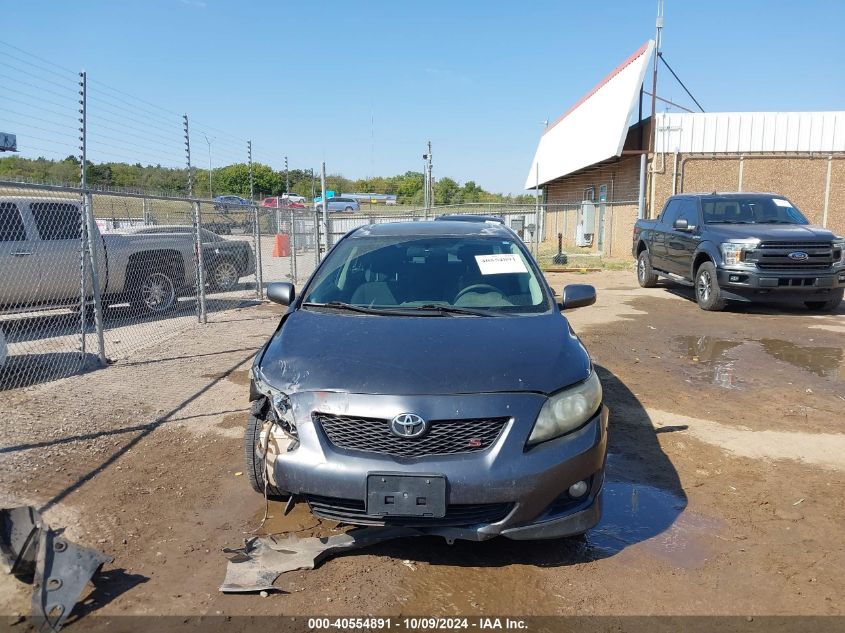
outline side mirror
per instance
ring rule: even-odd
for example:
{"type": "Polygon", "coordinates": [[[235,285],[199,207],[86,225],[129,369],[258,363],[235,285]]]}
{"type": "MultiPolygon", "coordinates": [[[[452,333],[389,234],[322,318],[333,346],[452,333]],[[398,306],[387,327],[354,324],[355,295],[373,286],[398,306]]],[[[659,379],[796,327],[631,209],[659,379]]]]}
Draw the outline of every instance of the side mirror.
{"type": "Polygon", "coordinates": [[[571,284],[564,287],[561,300],[561,305],[562,309],[570,309],[587,306],[594,304],[596,300],[596,290],[592,285],[582,284],[571,284]]]}
{"type": "Polygon", "coordinates": [[[685,231],[689,230],[688,220],[679,218],[674,221],[673,228],[680,231],[685,231]]]}
{"type": "Polygon", "coordinates": [[[268,284],[266,292],[267,298],[273,302],[284,306],[288,306],[294,301],[295,295],[295,288],[293,284],[288,282],[275,282],[268,284]]]}

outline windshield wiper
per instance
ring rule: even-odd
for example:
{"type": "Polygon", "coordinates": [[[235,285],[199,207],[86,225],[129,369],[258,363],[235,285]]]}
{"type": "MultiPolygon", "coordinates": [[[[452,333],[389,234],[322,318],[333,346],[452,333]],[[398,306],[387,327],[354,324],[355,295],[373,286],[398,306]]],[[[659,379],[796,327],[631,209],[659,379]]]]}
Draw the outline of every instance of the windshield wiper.
{"type": "Polygon", "coordinates": [[[435,311],[450,315],[457,314],[480,316],[502,316],[503,313],[486,310],[448,305],[434,304],[425,304],[418,306],[407,307],[403,309],[431,311],[435,311]]]}
{"type": "Polygon", "coordinates": [[[768,219],[766,220],[758,221],[757,224],[798,224],[792,221],[777,219],[768,219]]]}
{"type": "Polygon", "coordinates": [[[325,303],[313,302],[304,302],[301,307],[312,307],[334,309],[368,314],[389,315],[402,314],[395,310],[375,308],[361,306],[339,301],[330,301],[325,303]]]}
{"type": "Polygon", "coordinates": [[[755,222],[750,221],[728,220],[723,220],[719,221],[710,221],[707,223],[714,224],[752,224],[755,222]]]}

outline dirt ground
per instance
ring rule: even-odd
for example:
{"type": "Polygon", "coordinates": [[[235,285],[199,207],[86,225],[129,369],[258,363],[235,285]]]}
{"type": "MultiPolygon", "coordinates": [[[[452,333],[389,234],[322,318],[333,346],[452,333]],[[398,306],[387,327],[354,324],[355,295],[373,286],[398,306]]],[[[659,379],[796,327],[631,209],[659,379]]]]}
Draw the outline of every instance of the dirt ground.
{"type": "MultiPolygon", "coordinates": [[[[609,471],[603,521],[583,539],[533,543],[503,540],[449,545],[437,538],[399,540],[327,561],[316,570],[284,574],[270,596],[219,594],[227,561],[221,548],[239,546],[262,517],[263,499],[249,489],[242,460],[242,431],[247,409],[248,370],[253,354],[276,326],[280,309],[267,305],[238,310],[212,324],[139,353],[104,370],[0,394],[0,506],[28,503],[45,508],[47,520],[77,542],[103,551],[115,559],[75,613],[82,627],[88,614],[482,615],[623,614],[843,615],[841,590],[845,583],[845,306],[832,316],[756,305],[713,314],[700,311],[685,290],[668,286],[639,289],[630,270],[586,274],[549,274],[551,285],[559,290],[566,283],[593,283],[598,289],[598,304],[568,314],[599,368],[611,414],[609,471]]],[[[317,520],[301,505],[285,518],[279,503],[272,503],[265,532],[323,536],[338,532],[333,524],[317,520]]],[[[0,615],[28,614],[30,588],[0,575],[0,615]]]]}

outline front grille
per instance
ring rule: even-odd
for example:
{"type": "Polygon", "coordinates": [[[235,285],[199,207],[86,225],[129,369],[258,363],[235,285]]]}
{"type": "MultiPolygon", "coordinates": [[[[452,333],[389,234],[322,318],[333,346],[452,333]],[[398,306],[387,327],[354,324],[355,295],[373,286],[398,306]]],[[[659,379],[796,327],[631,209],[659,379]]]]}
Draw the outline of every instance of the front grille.
{"type": "Polygon", "coordinates": [[[476,419],[444,420],[431,420],[429,432],[418,438],[405,438],[394,435],[390,429],[390,420],[383,419],[347,416],[313,412],[312,420],[324,433],[331,444],[338,448],[403,457],[417,457],[469,453],[484,451],[495,443],[509,418],[505,417],[476,419]]]}
{"type": "Polygon", "coordinates": [[[306,495],[306,500],[312,513],[319,517],[335,521],[356,525],[383,526],[387,525],[409,527],[451,527],[493,523],[504,519],[513,507],[513,503],[475,504],[448,504],[445,517],[393,516],[367,515],[364,501],[311,495],[306,495]]]}
{"type": "Polygon", "coordinates": [[[762,270],[816,271],[829,270],[840,255],[838,250],[834,251],[832,242],[780,241],[763,241],[755,249],[746,251],[745,261],[756,263],[757,267],[762,270]],[[796,251],[804,252],[809,256],[804,260],[794,260],[788,257],[789,254],[796,251]]]}

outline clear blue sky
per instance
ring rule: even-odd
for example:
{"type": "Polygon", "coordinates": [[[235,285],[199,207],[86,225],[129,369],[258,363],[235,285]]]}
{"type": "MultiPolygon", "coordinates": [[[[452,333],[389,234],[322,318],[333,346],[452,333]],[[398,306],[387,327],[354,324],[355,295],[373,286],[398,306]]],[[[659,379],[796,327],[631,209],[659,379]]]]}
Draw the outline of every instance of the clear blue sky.
{"type": "MultiPolygon", "coordinates": [[[[173,115],[142,104],[163,135],[172,116],[176,130],[172,146],[162,145],[162,164],[175,164],[181,154],[178,114],[186,111],[196,123],[227,132],[211,134],[215,163],[245,159],[239,139],[252,138],[256,158],[279,168],[286,153],[292,167],[309,168],[326,159],[329,171],[355,178],[419,170],[426,140],[434,142],[435,177],[448,175],[460,181],[474,180],[488,190],[520,193],[544,120],[555,118],[654,33],[655,0],[531,1],[308,1],[194,0],[76,1],[1,0],[5,42],[72,70],[86,69],[95,92],[97,81],[163,107],[173,115]]],[[[845,2],[713,1],[666,0],[664,55],[708,111],[845,109],[845,2]]],[[[12,87],[28,67],[8,57],[0,57],[3,84],[12,87]]],[[[135,154],[131,139],[110,131],[113,155],[135,154]]],[[[682,90],[663,72],[659,94],[671,99],[682,99],[682,90]]],[[[207,143],[194,133],[194,164],[207,165],[207,143]]],[[[0,127],[15,126],[17,119],[0,112],[0,127]]],[[[91,125],[97,123],[96,99],[92,97],[91,125]]],[[[114,128],[121,108],[109,111],[114,128]]],[[[127,106],[127,116],[146,117],[127,106]]]]}

